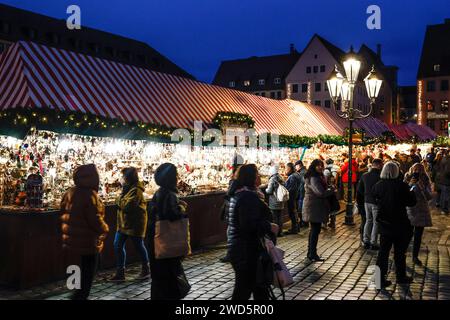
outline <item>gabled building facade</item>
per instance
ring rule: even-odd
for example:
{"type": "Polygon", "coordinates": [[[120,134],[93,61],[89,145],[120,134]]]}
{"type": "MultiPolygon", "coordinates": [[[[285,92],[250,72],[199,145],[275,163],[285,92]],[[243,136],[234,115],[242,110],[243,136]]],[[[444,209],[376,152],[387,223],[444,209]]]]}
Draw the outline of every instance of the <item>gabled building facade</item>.
{"type": "Polygon", "coordinates": [[[216,74],[213,81],[214,85],[225,87],[251,93],[269,98],[281,100],[286,98],[286,77],[301,55],[295,49],[292,44],[289,53],[287,54],[259,57],[254,56],[249,58],[225,61],[222,61],[216,74]]]}
{"type": "MultiPolygon", "coordinates": [[[[289,74],[286,79],[287,85],[287,98],[296,100],[328,108],[332,108],[332,102],[328,91],[327,80],[336,65],[343,71],[341,63],[345,55],[345,52],[325,39],[318,35],[314,35],[306,47],[301,56],[289,74]]],[[[363,44],[358,53],[362,61],[362,66],[358,83],[356,85],[354,96],[354,102],[356,107],[366,111],[369,109],[370,105],[363,80],[363,76],[367,75],[373,64],[384,81],[379,97],[373,110],[373,116],[388,124],[395,123],[398,121],[398,111],[396,107],[397,68],[384,65],[381,60],[381,46],[378,47],[378,52],[376,53],[363,44]]]]}
{"type": "Polygon", "coordinates": [[[417,104],[418,124],[426,124],[440,135],[448,135],[450,89],[449,91],[450,75],[450,19],[446,19],[443,24],[433,25],[427,26],[417,78],[417,104]]]}

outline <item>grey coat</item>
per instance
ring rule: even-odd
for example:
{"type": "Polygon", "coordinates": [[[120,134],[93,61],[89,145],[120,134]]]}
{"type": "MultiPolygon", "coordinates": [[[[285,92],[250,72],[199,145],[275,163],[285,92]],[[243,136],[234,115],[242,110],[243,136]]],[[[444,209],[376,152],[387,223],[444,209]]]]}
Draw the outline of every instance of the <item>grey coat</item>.
{"type": "MultiPolygon", "coordinates": [[[[407,207],[407,214],[412,226],[417,227],[428,227],[432,226],[432,221],[429,207],[428,203],[432,196],[431,188],[430,185],[423,188],[416,184],[414,190],[416,196],[417,204],[413,207],[407,207]]],[[[409,180],[407,175],[404,181],[409,180]]]]}
{"type": "Polygon", "coordinates": [[[266,190],[266,194],[269,195],[269,209],[272,210],[280,210],[284,209],[284,204],[283,202],[279,202],[276,197],[276,194],[278,187],[279,184],[285,185],[284,184],[283,180],[279,174],[275,174],[270,177],[267,189],[266,190]]]}
{"type": "Polygon", "coordinates": [[[331,189],[326,189],[322,183],[320,177],[313,177],[305,179],[305,196],[303,206],[302,215],[305,222],[320,223],[325,223],[328,221],[328,217],[330,213],[330,206],[327,197],[333,194],[334,191],[331,189]]]}

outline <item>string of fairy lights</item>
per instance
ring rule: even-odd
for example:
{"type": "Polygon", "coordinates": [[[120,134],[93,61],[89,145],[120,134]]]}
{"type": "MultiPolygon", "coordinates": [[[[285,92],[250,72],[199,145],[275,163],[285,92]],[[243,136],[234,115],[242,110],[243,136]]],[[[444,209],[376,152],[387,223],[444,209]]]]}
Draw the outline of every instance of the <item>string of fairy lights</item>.
{"type": "MultiPolygon", "coordinates": [[[[141,140],[150,140],[164,142],[171,142],[172,133],[178,128],[172,128],[162,124],[148,123],[137,121],[130,122],[119,119],[89,114],[77,111],[62,111],[50,108],[17,108],[0,111],[0,134],[18,133],[24,136],[33,127],[39,130],[46,130],[61,133],[69,133],[95,136],[114,137],[141,140]]],[[[343,135],[320,135],[313,137],[303,136],[279,135],[279,142],[280,146],[297,147],[311,146],[319,142],[338,145],[346,145],[348,141],[348,127],[343,135]]],[[[230,124],[241,126],[251,129],[255,127],[255,122],[250,115],[232,112],[217,112],[212,121],[214,127],[221,129],[230,124]]],[[[354,128],[353,134],[362,134],[362,140],[359,144],[364,145],[388,142],[394,144],[399,142],[394,133],[390,131],[384,132],[381,136],[373,138],[364,137],[364,129],[354,128]]],[[[450,146],[450,139],[443,137],[437,137],[436,144],[450,146]]],[[[408,142],[415,143],[420,140],[416,137],[412,137],[408,142]]],[[[193,130],[187,129],[193,138],[193,130]]]]}

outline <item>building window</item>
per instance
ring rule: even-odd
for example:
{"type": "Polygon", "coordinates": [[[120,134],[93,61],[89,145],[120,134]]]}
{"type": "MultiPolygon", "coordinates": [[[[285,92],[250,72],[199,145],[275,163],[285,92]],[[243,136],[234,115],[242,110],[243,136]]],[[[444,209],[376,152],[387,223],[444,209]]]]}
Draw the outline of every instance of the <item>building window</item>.
{"type": "Polygon", "coordinates": [[[440,130],[445,131],[443,130],[448,130],[448,120],[440,120],[440,130]]]}
{"type": "Polygon", "coordinates": [[[322,84],[320,83],[315,83],[315,92],[321,92],[321,88],[322,84]]]}
{"type": "Polygon", "coordinates": [[[230,88],[234,88],[235,86],[235,82],[234,81],[230,81],[228,85],[229,85],[230,88]]]}
{"type": "Polygon", "coordinates": [[[275,78],[274,80],[274,84],[281,84],[281,78],[275,78]]]}
{"type": "Polygon", "coordinates": [[[306,73],[309,74],[311,73],[311,67],[310,66],[306,68],[306,73]]]}
{"type": "Polygon", "coordinates": [[[427,111],[431,112],[435,111],[435,102],[432,100],[428,100],[426,101],[427,111]]]}
{"type": "Polygon", "coordinates": [[[89,43],[88,46],[90,51],[91,51],[98,54],[100,50],[100,48],[98,44],[94,43],[89,43]]]}
{"type": "Polygon", "coordinates": [[[60,44],[60,36],[57,34],[50,32],[48,33],[47,33],[46,37],[48,42],[52,44],[58,44],[56,45],[60,44]]]}
{"type": "Polygon", "coordinates": [[[317,59],[318,57],[318,55],[316,53],[314,56],[314,59],[317,59]]]}
{"type": "Polygon", "coordinates": [[[435,90],[435,81],[433,80],[429,81],[427,81],[427,92],[434,92],[435,90]]]}
{"type": "Polygon", "coordinates": [[[440,72],[440,64],[435,64],[437,65],[433,65],[435,66],[433,68],[435,72],[440,72]]]}
{"type": "Polygon", "coordinates": [[[442,80],[441,83],[441,91],[448,91],[449,89],[449,80],[442,80]]]}
{"type": "Polygon", "coordinates": [[[325,81],[324,86],[324,91],[327,92],[329,91],[327,83],[325,81]]]}
{"type": "Polygon", "coordinates": [[[427,126],[434,130],[435,128],[435,121],[433,120],[427,120],[427,126]]]}
{"type": "Polygon", "coordinates": [[[9,34],[10,32],[10,24],[6,22],[2,22],[1,24],[0,22],[0,31],[5,34],[9,34]]]}
{"type": "Polygon", "coordinates": [[[331,101],[329,100],[325,100],[324,102],[324,106],[327,108],[331,108],[331,101]]]}
{"type": "Polygon", "coordinates": [[[265,80],[263,79],[259,79],[258,82],[258,84],[262,86],[265,85],[265,80]]]}
{"type": "Polygon", "coordinates": [[[306,83],[304,84],[302,84],[302,93],[306,93],[308,90],[308,84],[306,83]]]}
{"type": "Polygon", "coordinates": [[[314,66],[313,69],[313,73],[318,73],[318,66],[314,66]]]}
{"type": "Polygon", "coordinates": [[[292,93],[298,93],[298,88],[299,90],[298,85],[299,84],[293,84],[292,87],[292,93]]]}
{"type": "Polygon", "coordinates": [[[319,100],[317,100],[313,103],[317,106],[321,106],[321,101],[319,100]]]}
{"type": "Polygon", "coordinates": [[[250,82],[251,81],[248,80],[244,81],[244,86],[246,86],[246,87],[250,86],[250,82]]]}
{"type": "Polygon", "coordinates": [[[275,92],[270,92],[270,98],[274,99],[275,97],[275,92]]]}
{"type": "Polygon", "coordinates": [[[277,93],[277,99],[282,99],[282,93],[283,92],[279,91],[277,93]]]}
{"type": "Polygon", "coordinates": [[[264,97],[266,96],[266,93],[265,92],[261,92],[261,96],[264,97]]]}
{"type": "Polygon", "coordinates": [[[321,65],[320,67],[320,71],[321,73],[325,72],[326,68],[325,70],[325,65],[321,65]]]}
{"type": "Polygon", "coordinates": [[[447,100],[442,100],[441,103],[441,111],[444,112],[448,112],[449,106],[449,101],[447,100]]]}

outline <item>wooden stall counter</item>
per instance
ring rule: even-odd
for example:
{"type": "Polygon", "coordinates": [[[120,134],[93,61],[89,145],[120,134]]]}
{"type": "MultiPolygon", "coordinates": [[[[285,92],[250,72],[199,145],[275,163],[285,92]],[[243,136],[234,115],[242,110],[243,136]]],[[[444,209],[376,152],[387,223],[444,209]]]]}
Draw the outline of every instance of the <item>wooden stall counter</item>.
{"type": "MultiPolygon", "coordinates": [[[[0,208],[0,285],[15,288],[28,288],[32,286],[63,279],[66,274],[66,266],[79,263],[74,257],[69,256],[62,250],[60,220],[61,212],[57,210],[22,211],[0,208]]],[[[225,192],[212,192],[212,193],[193,195],[180,198],[188,204],[187,214],[190,220],[190,239],[193,250],[226,240],[226,226],[220,218],[225,192]]],[[[112,268],[115,264],[113,242],[116,229],[116,207],[110,204],[106,209],[106,215],[105,219],[110,228],[101,257],[100,268],[112,268]]],[[[137,261],[136,253],[130,241],[127,245],[127,262],[133,262],[137,261]]]]}

